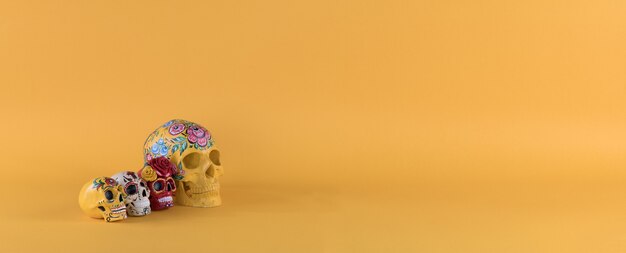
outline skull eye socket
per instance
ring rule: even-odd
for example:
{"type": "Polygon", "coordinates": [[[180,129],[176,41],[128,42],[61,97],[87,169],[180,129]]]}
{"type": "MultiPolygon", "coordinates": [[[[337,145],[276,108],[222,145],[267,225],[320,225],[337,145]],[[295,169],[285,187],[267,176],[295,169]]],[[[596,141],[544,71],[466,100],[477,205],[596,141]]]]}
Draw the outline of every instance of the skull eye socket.
{"type": "Polygon", "coordinates": [[[112,201],[114,197],[113,194],[110,190],[106,190],[108,191],[105,191],[105,198],[110,201],[112,201]]]}
{"type": "Polygon", "coordinates": [[[167,181],[167,190],[170,191],[176,191],[176,188],[174,180],[172,178],[168,178],[167,181]]]}
{"type": "Polygon", "coordinates": [[[137,193],[137,186],[133,184],[131,184],[126,187],[126,193],[129,195],[133,195],[137,193]]]}
{"type": "Polygon", "coordinates": [[[162,191],[164,187],[162,180],[158,180],[153,183],[153,189],[156,191],[162,191]]]}
{"type": "Polygon", "coordinates": [[[209,157],[211,161],[214,165],[220,166],[221,165],[220,160],[220,154],[218,150],[214,149],[209,153],[209,157]]]}
{"type": "Polygon", "coordinates": [[[201,156],[199,153],[191,153],[189,154],[183,158],[183,161],[182,161],[186,169],[194,169],[200,166],[201,156]]]}

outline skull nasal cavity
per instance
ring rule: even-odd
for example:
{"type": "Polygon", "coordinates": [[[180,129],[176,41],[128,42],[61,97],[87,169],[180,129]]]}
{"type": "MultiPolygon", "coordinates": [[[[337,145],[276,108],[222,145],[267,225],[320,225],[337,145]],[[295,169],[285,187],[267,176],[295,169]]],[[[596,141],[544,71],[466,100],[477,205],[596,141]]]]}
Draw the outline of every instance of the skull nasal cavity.
{"type": "Polygon", "coordinates": [[[190,154],[189,154],[183,158],[183,163],[186,169],[193,169],[197,168],[200,164],[201,158],[201,154],[197,153],[192,153],[190,154]]]}
{"type": "Polygon", "coordinates": [[[210,152],[209,157],[211,161],[214,165],[220,166],[221,165],[220,160],[220,154],[218,150],[215,149],[210,152]]]}

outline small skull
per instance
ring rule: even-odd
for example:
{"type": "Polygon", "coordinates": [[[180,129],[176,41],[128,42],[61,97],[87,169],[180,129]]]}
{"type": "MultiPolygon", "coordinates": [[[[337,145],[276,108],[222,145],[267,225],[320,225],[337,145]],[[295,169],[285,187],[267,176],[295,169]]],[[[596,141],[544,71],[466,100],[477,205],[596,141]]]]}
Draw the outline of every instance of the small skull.
{"type": "Polygon", "coordinates": [[[130,171],[126,171],[120,172],[111,177],[116,180],[118,184],[122,186],[126,195],[125,203],[127,208],[127,212],[129,216],[144,216],[151,213],[149,197],[150,195],[150,191],[147,187],[147,183],[134,172],[130,171]]]}
{"type": "Polygon", "coordinates": [[[177,166],[178,174],[174,176],[179,190],[175,197],[176,203],[184,206],[203,207],[213,207],[221,205],[220,188],[219,179],[223,173],[223,169],[220,162],[220,152],[215,146],[211,134],[203,127],[195,123],[179,119],[172,120],[163,125],[150,134],[144,145],[144,157],[146,161],[158,157],[165,156],[177,166]]]}
{"type": "Polygon", "coordinates": [[[107,177],[99,177],[86,183],[82,188],[79,194],[79,204],[84,213],[93,218],[102,218],[109,222],[127,219],[126,207],[124,202],[125,194],[121,185],[118,184],[114,179],[107,177]]]}
{"type": "Polygon", "coordinates": [[[176,166],[165,157],[158,157],[149,160],[147,165],[139,171],[138,175],[146,181],[150,192],[149,196],[150,204],[152,210],[161,210],[173,206],[173,197],[176,190],[176,185],[173,177],[177,171],[176,166]]]}

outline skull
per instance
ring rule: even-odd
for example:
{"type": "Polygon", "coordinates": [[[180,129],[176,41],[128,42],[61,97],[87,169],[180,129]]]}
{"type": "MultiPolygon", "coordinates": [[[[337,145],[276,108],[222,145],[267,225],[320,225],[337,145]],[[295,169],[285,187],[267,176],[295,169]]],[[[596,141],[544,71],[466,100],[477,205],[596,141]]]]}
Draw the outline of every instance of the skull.
{"type": "Polygon", "coordinates": [[[129,216],[143,216],[151,213],[149,197],[150,195],[150,191],[147,187],[147,183],[134,172],[128,171],[120,172],[111,177],[116,180],[118,184],[122,186],[126,195],[125,203],[127,208],[127,212],[129,216]]]}
{"type": "Polygon", "coordinates": [[[150,191],[149,199],[151,208],[154,210],[161,210],[173,206],[173,196],[176,189],[176,185],[173,177],[177,171],[176,166],[165,157],[157,157],[148,161],[148,164],[143,167],[139,172],[140,177],[147,181],[148,187],[150,191]]]}
{"type": "Polygon", "coordinates": [[[121,185],[118,184],[114,179],[106,177],[99,177],[86,183],[82,188],[79,194],[79,204],[84,213],[93,218],[103,218],[108,222],[126,219],[127,218],[126,207],[124,201],[125,194],[121,185]]]}
{"type": "Polygon", "coordinates": [[[146,161],[158,157],[164,156],[168,158],[177,166],[178,172],[174,177],[177,185],[178,191],[175,197],[176,203],[184,206],[203,207],[213,207],[221,205],[219,177],[224,173],[220,161],[220,152],[215,146],[210,134],[206,129],[198,124],[184,120],[176,119],[166,123],[149,135],[144,145],[144,157],[146,161]]]}

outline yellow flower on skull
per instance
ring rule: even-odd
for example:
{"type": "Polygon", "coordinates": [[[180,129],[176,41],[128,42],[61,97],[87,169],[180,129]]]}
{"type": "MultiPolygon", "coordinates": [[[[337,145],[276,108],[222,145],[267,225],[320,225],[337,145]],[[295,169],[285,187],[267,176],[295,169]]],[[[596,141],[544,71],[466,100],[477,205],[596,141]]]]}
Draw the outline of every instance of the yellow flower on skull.
{"type": "Polygon", "coordinates": [[[147,181],[153,181],[157,179],[156,171],[153,170],[152,167],[146,165],[140,172],[140,177],[147,181]]]}

